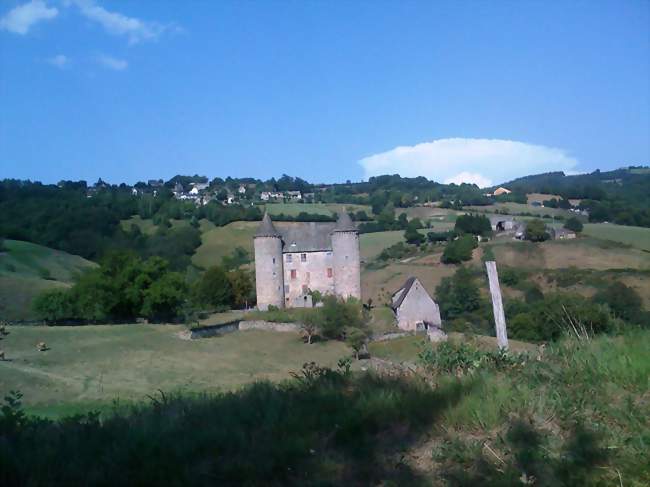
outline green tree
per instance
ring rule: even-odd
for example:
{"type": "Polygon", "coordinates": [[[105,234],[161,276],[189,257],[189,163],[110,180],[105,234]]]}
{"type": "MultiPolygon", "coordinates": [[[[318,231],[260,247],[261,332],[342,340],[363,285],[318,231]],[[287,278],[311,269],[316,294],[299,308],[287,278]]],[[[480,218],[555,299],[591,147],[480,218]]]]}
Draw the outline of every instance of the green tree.
{"type": "Polygon", "coordinates": [[[535,242],[541,242],[549,239],[551,237],[547,231],[545,223],[539,219],[533,219],[528,222],[526,226],[526,230],[525,235],[526,239],[535,242]]]}
{"type": "Polygon", "coordinates": [[[595,303],[607,304],[614,314],[616,316],[627,321],[635,321],[642,309],[642,300],[638,293],[632,288],[619,281],[615,281],[608,286],[597,293],[593,299],[595,303]]]}
{"type": "Polygon", "coordinates": [[[238,309],[246,307],[255,301],[254,287],[251,273],[244,270],[239,269],[228,272],[228,278],[232,291],[232,305],[238,309]]]}
{"type": "Polygon", "coordinates": [[[472,256],[472,252],[478,245],[474,236],[470,234],[466,234],[447,244],[441,258],[441,262],[447,264],[456,264],[465,261],[471,260],[472,256]]]}
{"type": "Polygon", "coordinates": [[[565,221],[564,228],[573,231],[577,233],[582,232],[583,228],[583,224],[582,223],[579,219],[575,217],[572,217],[565,221]]]}
{"type": "Polygon", "coordinates": [[[195,284],[194,289],[194,298],[199,305],[206,306],[211,306],[216,308],[227,307],[231,305],[233,301],[233,293],[231,283],[225,270],[220,266],[213,266],[208,269],[198,280],[195,284]]]}
{"type": "Polygon", "coordinates": [[[182,309],[186,296],[186,284],[181,274],[174,272],[168,272],[152,283],[145,292],[141,312],[142,315],[154,320],[168,320],[178,316],[182,309]]]}
{"type": "Polygon", "coordinates": [[[75,317],[74,304],[70,294],[67,290],[59,289],[55,289],[46,291],[38,295],[34,300],[32,306],[34,310],[40,318],[48,322],[54,322],[75,317]]]}
{"type": "Polygon", "coordinates": [[[362,329],[358,328],[353,328],[347,333],[346,338],[346,343],[355,351],[355,357],[358,361],[360,351],[363,347],[366,341],[367,337],[366,333],[362,329]]]}
{"type": "Polygon", "coordinates": [[[492,231],[490,221],[485,215],[475,215],[469,214],[467,215],[462,215],[458,217],[455,223],[455,230],[459,233],[467,233],[475,235],[489,235],[492,231]]]}
{"type": "Polygon", "coordinates": [[[319,317],[319,328],[324,337],[332,339],[337,339],[342,338],[346,329],[361,328],[365,327],[365,318],[363,314],[361,303],[353,298],[344,300],[331,295],[328,295],[323,298],[323,306],[317,310],[319,317]]]}
{"type": "Polygon", "coordinates": [[[414,226],[408,225],[404,233],[404,237],[407,243],[415,245],[419,245],[425,241],[426,237],[419,232],[414,226]]]}
{"type": "Polygon", "coordinates": [[[478,310],[481,306],[480,293],[472,275],[471,270],[461,266],[453,276],[444,278],[436,289],[436,300],[439,304],[442,317],[445,319],[453,319],[465,313],[478,310]]]}

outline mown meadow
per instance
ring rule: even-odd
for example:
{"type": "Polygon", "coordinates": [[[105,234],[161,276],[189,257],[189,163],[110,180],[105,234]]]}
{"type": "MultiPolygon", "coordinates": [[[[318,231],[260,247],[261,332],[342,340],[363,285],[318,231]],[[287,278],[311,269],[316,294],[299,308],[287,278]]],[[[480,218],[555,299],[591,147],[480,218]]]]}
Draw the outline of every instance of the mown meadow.
{"type": "Polygon", "coordinates": [[[468,345],[447,345],[439,349],[421,349],[419,372],[387,375],[351,372],[346,359],[331,369],[311,363],[295,371],[293,378],[278,384],[261,381],[235,391],[200,395],[153,393],[147,401],[101,414],[90,413],[53,421],[23,414],[20,393],[9,393],[0,414],[0,482],[4,485],[82,484],[89,485],[157,484],[228,485],[565,485],[647,485],[650,480],[648,465],[649,415],[648,393],[650,333],[632,329],[619,336],[604,336],[582,341],[566,338],[548,347],[544,352],[526,355],[482,352],[468,345]]]}

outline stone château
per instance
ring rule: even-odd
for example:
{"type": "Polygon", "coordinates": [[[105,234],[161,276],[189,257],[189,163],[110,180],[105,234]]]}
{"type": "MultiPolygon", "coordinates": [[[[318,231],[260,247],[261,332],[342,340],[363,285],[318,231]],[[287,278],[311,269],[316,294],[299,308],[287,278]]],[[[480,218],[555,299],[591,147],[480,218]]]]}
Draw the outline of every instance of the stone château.
{"type": "Polygon", "coordinates": [[[312,292],[317,291],[323,294],[332,294],[345,298],[352,297],[361,299],[359,234],[355,225],[346,211],[341,211],[336,223],[293,223],[278,230],[267,213],[264,217],[254,237],[255,264],[257,303],[258,309],[265,310],[271,305],[281,308],[288,307],[312,307],[312,292]]]}

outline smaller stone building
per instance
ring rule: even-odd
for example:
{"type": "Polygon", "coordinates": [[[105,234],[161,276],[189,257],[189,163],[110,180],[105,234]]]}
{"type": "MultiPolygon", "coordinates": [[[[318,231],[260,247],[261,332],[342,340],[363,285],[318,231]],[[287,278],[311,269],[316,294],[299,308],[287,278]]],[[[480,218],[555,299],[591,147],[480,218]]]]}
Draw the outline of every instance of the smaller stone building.
{"type": "Polygon", "coordinates": [[[441,330],[441,320],[439,307],[431,297],[421,283],[416,277],[409,277],[401,288],[393,294],[391,307],[395,313],[399,328],[408,331],[427,331],[430,335],[438,333],[444,334],[441,330]]]}

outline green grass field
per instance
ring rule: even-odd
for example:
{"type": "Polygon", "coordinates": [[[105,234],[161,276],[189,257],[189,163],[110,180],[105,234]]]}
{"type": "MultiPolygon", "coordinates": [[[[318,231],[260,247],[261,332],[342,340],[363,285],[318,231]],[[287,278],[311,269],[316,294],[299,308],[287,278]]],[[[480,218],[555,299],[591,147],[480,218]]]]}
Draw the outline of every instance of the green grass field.
{"type": "Polygon", "coordinates": [[[371,260],[381,253],[382,250],[404,240],[404,231],[387,231],[383,232],[360,234],[360,246],[361,258],[366,261],[371,260]]]}
{"type": "Polygon", "coordinates": [[[107,325],[76,327],[10,327],[10,333],[0,343],[8,361],[0,362],[0,397],[4,397],[10,390],[20,390],[30,411],[41,413],[60,414],[107,405],[114,399],[129,401],[143,399],[159,390],[188,392],[230,390],[251,382],[264,379],[277,380],[288,378],[290,371],[300,370],[303,363],[314,360],[320,364],[335,366],[338,359],[351,353],[349,348],[341,342],[324,342],[306,345],[297,334],[260,331],[236,332],[225,336],[195,340],[181,340],[176,335],[183,327],[168,325],[107,325]],[[45,341],[51,350],[39,353],[35,346],[38,341],[45,341]]]}
{"type": "Polygon", "coordinates": [[[31,303],[34,297],[44,290],[69,286],[75,276],[95,264],[81,257],[27,242],[12,240],[5,240],[5,250],[0,253],[0,318],[12,320],[27,320],[36,318],[31,309],[31,303]]]}
{"type": "Polygon", "coordinates": [[[466,207],[467,210],[485,213],[495,213],[497,210],[501,212],[505,211],[511,214],[516,215],[520,213],[529,213],[536,216],[542,216],[547,215],[552,216],[563,216],[567,218],[575,215],[570,211],[562,209],[547,208],[537,207],[527,204],[507,202],[509,203],[496,203],[492,205],[484,206],[470,206],[466,207]]]}
{"type": "Polygon", "coordinates": [[[583,234],[600,239],[623,243],[643,250],[650,251],[650,228],[646,228],[602,223],[596,224],[584,224],[583,234]]]}
{"type": "Polygon", "coordinates": [[[269,203],[263,206],[271,216],[281,214],[292,216],[297,216],[299,213],[304,212],[329,216],[339,212],[345,207],[349,213],[363,210],[369,215],[371,215],[371,210],[369,206],[361,205],[347,204],[303,203],[269,203]]]}
{"type": "Polygon", "coordinates": [[[205,227],[207,231],[203,232],[201,238],[203,243],[197,249],[192,259],[193,264],[206,269],[210,266],[219,264],[224,256],[230,255],[236,247],[244,247],[253,257],[253,236],[259,224],[258,222],[234,222],[222,227],[214,227],[210,228],[206,225],[205,227]]]}

